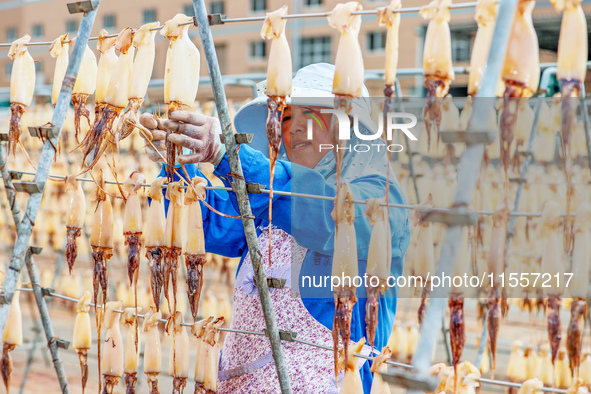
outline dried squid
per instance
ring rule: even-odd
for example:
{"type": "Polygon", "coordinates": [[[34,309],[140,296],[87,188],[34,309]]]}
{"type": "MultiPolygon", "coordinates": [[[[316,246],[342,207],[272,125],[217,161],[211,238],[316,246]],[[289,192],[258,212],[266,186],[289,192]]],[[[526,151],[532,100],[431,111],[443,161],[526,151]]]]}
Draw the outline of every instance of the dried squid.
{"type": "Polygon", "coordinates": [[[375,357],[372,363],[371,370],[373,373],[373,380],[371,388],[370,394],[391,394],[390,385],[382,380],[381,376],[381,372],[385,372],[387,368],[385,361],[389,360],[392,354],[392,352],[388,346],[384,347],[379,355],[375,357]]]}
{"type": "Polygon", "coordinates": [[[146,336],[145,340],[144,355],[144,372],[147,376],[149,394],[158,394],[158,376],[161,370],[161,347],[160,336],[158,328],[158,323],[162,316],[160,311],[158,311],[152,306],[149,311],[145,314],[143,323],[142,330],[146,336]]]}
{"type": "Polygon", "coordinates": [[[144,175],[135,170],[124,183],[123,187],[126,197],[123,221],[123,231],[125,238],[125,244],[128,248],[127,268],[129,281],[134,290],[135,307],[137,307],[137,284],[140,262],[141,241],[142,231],[142,217],[141,202],[137,191],[142,187],[145,180],[144,175]]]}
{"type": "Polygon", "coordinates": [[[339,354],[339,333],[342,338],[344,350],[345,364],[347,366],[348,350],[351,333],[352,310],[357,300],[356,289],[351,279],[357,277],[358,273],[357,244],[354,224],[355,216],[355,210],[352,195],[348,184],[344,183],[341,187],[336,199],[332,216],[337,224],[336,229],[333,260],[332,265],[332,276],[340,278],[342,282],[334,289],[335,309],[332,332],[334,349],[335,373],[338,378],[339,354]]]}
{"type": "Polygon", "coordinates": [[[187,228],[185,232],[187,239],[185,254],[185,262],[187,270],[187,292],[192,316],[196,320],[201,291],[203,284],[203,269],[206,262],[204,234],[201,207],[199,201],[205,199],[205,187],[208,181],[204,178],[198,177],[194,177],[191,181],[192,187],[188,187],[184,202],[188,207],[188,220],[186,220],[187,228]]]}
{"type": "Polygon", "coordinates": [[[156,310],[159,311],[162,289],[164,282],[162,262],[166,240],[166,222],[163,198],[162,188],[166,178],[161,177],[153,181],[150,187],[148,195],[151,200],[147,215],[145,236],[146,254],[149,263],[151,290],[156,310]]]}
{"type": "Polygon", "coordinates": [[[567,196],[565,228],[565,250],[569,252],[572,241],[572,224],[571,209],[574,190],[572,179],[572,136],[577,126],[577,110],[579,98],[582,92],[587,68],[588,48],[588,35],[586,18],[581,5],[581,0],[552,0],[551,2],[557,12],[563,12],[558,45],[557,64],[557,78],[560,82],[562,99],[561,118],[562,142],[565,164],[565,169],[567,185],[567,196]]]}
{"type": "Polygon", "coordinates": [[[511,146],[515,136],[515,128],[520,98],[530,97],[537,91],[540,75],[538,45],[538,40],[532,19],[532,13],[536,1],[528,0],[519,0],[511,31],[501,75],[505,85],[503,110],[500,121],[500,140],[501,162],[505,171],[505,188],[507,193],[508,183],[508,170],[511,163],[511,146]]]}
{"type": "Polygon", "coordinates": [[[271,247],[272,241],[271,234],[273,191],[273,185],[275,166],[282,139],[282,124],[281,117],[286,105],[286,97],[291,94],[292,80],[292,66],[291,53],[285,33],[286,22],[281,18],[288,12],[288,7],[285,5],[273,12],[267,13],[260,34],[262,39],[271,40],[267,73],[267,84],[266,88],[268,112],[268,116],[266,124],[266,130],[269,143],[270,172],[269,215],[269,260],[271,260],[271,247]]]}
{"type": "MultiPolygon", "coordinates": [[[[449,300],[450,316],[449,326],[451,350],[452,354],[452,364],[455,376],[458,376],[458,365],[462,356],[466,338],[465,332],[464,309],[464,292],[462,288],[454,288],[451,292],[449,300]]],[[[460,277],[469,270],[469,234],[468,227],[463,227],[455,264],[453,269],[454,277],[460,277]]],[[[454,384],[454,392],[457,392],[457,378],[454,384]]]]}
{"type": "MultiPolygon", "coordinates": [[[[553,277],[564,273],[564,258],[560,241],[559,229],[562,224],[561,208],[558,202],[551,200],[547,200],[544,204],[540,221],[538,225],[539,233],[539,237],[543,246],[541,262],[542,273],[549,274],[553,277]]],[[[545,293],[548,297],[547,310],[548,334],[551,349],[552,363],[555,364],[556,357],[558,352],[561,340],[560,310],[562,290],[557,286],[555,288],[552,281],[550,289],[545,289],[545,293]]]]}
{"type": "Polygon", "coordinates": [[[129,104],[121,115],[116,136],[117,141],[123,140],[130,135],[134,128],[133,125],[138,123],[138,112],[143,103],[152,74],[155,56],[155,40],[156,30],[151,30],[159,26],[159,22],[154,22],[143,25],[134,33],[133,40],[133,45],[136,49],[135,59],[133,65],[133,73],[131,77],[131,83],[128,94],[129,104]]]}
{"type": "Polygon", "coordinates": [[[414,227],[419,227],[418,232],[417,247],[415,248],[414,265],[414,274],[421,277],[424,285],[422,289],[418,288],[415,289],[415,296],[421,292],[421,303],[418,312],[418,321],[421,326],[426,309],[426,300],[428,293],[429,282],[427,282],[430,276],[435,273],[435,265],[433,232],[432,227],[430,222],[421,219],[420,210],[433,208],[433,197],[430,193],[426,200],[417,206],[413,215],[413,223],[414,227]]]}
{"type": "Polygon", "coordinates": [[[140,307],[134,308],[126,308],[123,312],[123,323],[128,327],[125,345],[125,355],[124,368],[126,388],[126,394],[131,394],[135,393],[135,386],[137,382],[137,375],[140,350],[140,340],[138,334],[138,321],[137,314],[142,311],[140,307]]]}
{"type": "Polygon", "coordinates": [[[190,360],[190,349],[189,338],[185,327],[180,324],[183,322],[183,314],[177,310],[166,323],[166,333],[172,336],[172,345],[170,349],[169,366],[169,375],[173,377],[173,394],[182,394],[186,385],[186,380],[189,374],[190,360]]]}
{"type": "MultiPolygon", "coordinates": [[[[107,135],[113,135],[113,123],[117,117],[128,104],[128,95],[130,83],[133,72],[133,61],[134,49],[132,45],[133,35],[133,29],[127,27],[119,33],[116,41],[115,48],[121,53],[112,72],[112,76],[104,93],[104,102],[99,101],[99,88],[100,84],[105,82],[102,75],[101,63],[99,60],[99,73],[97,79],[97,93],[96,95],[97,105],[94,123],[80,145],[82,149],[84,162],[92,152],[92,158],[88,168],[91,169],[98,161],[108,145],[107,135]]],[[[106,47],[109,42],[104,42],[106,47]]],[[[104,59],[102,55],[100,60],[104,59]]]]}
{"type": "Polygon", "coordinates": [[[363,392],[363,387],[360,373],[357,367],[357,359],[354,355],[361,351],[366,342],[365,338],[360,338],[362,339],[349,348],[344,348],[341,352],[348,352],[343,356],[344,362],[339,363],[339,369],[345,371],[341,386],[340,394],[354,394],[363,392]]]}
{"type": "Polygon", "coordinates": [[[22,318],[22,314],[20,304],[20,291],[14,291],[3,335],[3,345],[2,354],[0,360],[0,371],[7,393],[9,392],[10,388],[11,377],[13,369],[13,365],[10,352],[14,350],[16,346],[22,346],[23,341],[22,318]]]}
{"type": "Polygon", "coordinates": [[[90,113],[86,107],[86,101],[88,97],[94,93],[97,86],[97,77],[98,69],[96,56],[92,50],[86,45],[84,54],[81,61],[80,66],[72,92],[72,103],[74,107],[74,125],[76,142],[81,131],[80,126],[80,121],[82,117],[86,118],[89,127],[91,126],[90,113]]]}
{"type": "Polygon", "coordinates": [[[475,97],[477,92],[481,86],[488,59],[491,44],[497,17],[498,5],[495,0],[479,0],[475,8],[475,13],[474,17],[478,25],[478,28],[475,36],[470,63],[470,69],[468,87],[468,95],[475,97]]]}
{"type": "Polygon", "coordinates": [[[492,359],[491,373],[493,377],[496,366],[496,351],[497,337],[502,313],[500,303],[500,296],[499,291],[500,283],[499,276],[504,272],[505,268],[506,245],[509,217],[511,209],[509,201],[505,198],[502,203],[494,210],[493,217],[493,226],[489,248],[488,265],[488,272],[493,277],[491,293],[488,300],[488,314],[487,323],[492,359]]]}
{"type": "MultiPolygon", "coordinates": [[[[352,110],[352,101],[354,97],[361,97],[363,89],[364,73],[363,57],[358,39],[361,23],[361,16],[352,13],[363,10],[361,4],[353,1],[342,4],[337,4],[328,17],[329,26],[335,29],[340,33],[340,37],[335,60],[335,71],[332,92],[335,96],[334,101],[334,108],[349,115],[352,110]]],[[[342,162],[348,140],[339,138],[339,130],[337,118],[333,116],[330,127],[334,142],[337,172],[336,188],[338,196],[341,185],[341,178],[342,162]]]]}
{"type": "Polygon", "coordinates": [[[87,351],[92,347],[92,333],[89,313],[90,307],[91,295],[89,291],[85,291],[84,295],[80,299],[76,307],[77,316],[75,320],[73,336],[72,346],[77,352],[81,369],[81,376],[82,392],[84,392],[88,377],[87,351]]]}
{"type": "Polygon", "coordinates": [[[392,256],[391,235],[390,225],[388,217],[388,206],[382,206],[386,199],[378,198],[366,200],[366,206],[365,215],[369,217],[369,222],[373,227],[370,239],[368,256],[367,261],[367,275],[369,278],[369,285],[367,289],[366,314],[365,313],[366,329],[369,345],[373,347],[378,322],[379,300],[380,294],[384,294],[388,288],[387,283],[390,273],[392,256]]]}
{"type": "Polygon", "coordinates": [[[573,377],[578,375],[578,369],[581,358],[582,337],[584,328],[584,318],[588,312],[586,303],[589,287],[589,256],[591,256],[591,204],[585,202],[580,205],[575,214],[574,239],[574,244],[572,256],[572,265],[571,269],[573,274],[569,288],[570,294],[573,299],[571,303],[571,319],[567,331],[567,338],[566,342],[570,365],[571,370],[573,377]]]}
{"type": "Polygon", "coordinates": [[[98,345],[99,373],[100,375],[101,345],[101,327],[107,299],[108,276],[107,273],[107,262],[113,255],[113,212],[111,202],[104,189],[103,170],[98,171],[97,187],[90,199],[91,202],[96,202],[97,206],[94,212],[91,233],[91,242],[93,265],[93,299],[95,306],[95,311],[98,334],[98,345]],[[103,307],[100,314],[98,310],[99,301],[98,294],[102,288],[102,298],[101,303],[103,307]]]}
{"type": "Polygon", "coordinates": [[[120,310],[122,306],[122,301],[107,302],[104,314],[104,323],[106,327],[106,338],[104,342],[104,355],[100,361],[102,373],[104,381],[104,389],[103,394],[112,394],[115,386],[118,384],[119,380],[123,375],[124,369],[124,346],[120,328],[120,320],[121,314],[115,311],[120,310]]]}
{"type": "MultiPolygon", "coordinates": [[[[174,18],[166,22],[159,33],[171,41],[167,52],[164,79],[164,100],[168,107],[168,115],[177,110],[188,110],[194,105],[198,89],[200,66],[200,55],[199,51],[188,35],[189,24],[180,26],[179,23],[192,22],[192,18],[182,14],[177,14],[174,18]]],[[[172,181],[175,167],[177,151],[181,149],[168,140],[169,131],[167,131],[167,170],[169,181],[172,181]]]]}
{"type": "Polygon", "coordinates": [[[55,106],[59,95],[69,62],[69,56],[70,42],[68,38],[68,34],[66,33],[53,41],[50,47],[50,55],[56,59],[56,63],[54,72],[53,81],[51,101],[52,105],[55,106]]]}
{"type": "Polygon", "coordinates": [[[77,243],[76,239],[80,236],[86,214],[86,199],[81,185],[74,176],[69,176],[65,178],[66,190],[68,192],[69,202],[68,210],[66,214],[67,242],[65,252],[65,256],[68,263],[70,276],[77,257],[77,243]]]}
{"type": "Polygon", "coordinates": [[[543,382],[537,378],[533,378],[524,382],[523,383],[517,394],[541,394],[543,391],[543,382]]]}
{"type": "Polygon", "coordinates": [[[178,261],[182,251],[182,228],[183,200],[184,194],[180,186],[180,182],[171,182],[167,184],[166,193],[166,197],[169,201],[168,211],[166,217],[165,246],[162,247],[163,253],[163,263],[162,270],[163,274],[164,294],[168,302],[168,308],[172,315],[176,310],[177,283],[178,273],[178,261]],[[172,282],[173,304],[172,309],[170,304],[169,283],[172,282]]]}
{"type": "Polygon", "coordinates": [[[427,96],[423,112],[423,116],[427,133],[429,148],[432,131],[438,132],[441,121],[441,99],[447,95],[451,83],[455,77],[452,61],[451,36],[449,25],[451,0],[433,0],[429,5],[421,7],[418,15],[429,20],[423,52],[423,65],[424,85],[427,91],[427,96]]]}
{"type": "MultiPolygon", "coordinates": [[[[385,54],[385,87],[384,91],[386,98],[386,104],[390,104],[389,98],[393,95],[396,77],[399,53],[399,29],[401,16],[398,11],[401,7],[401,0],[392,0],[388,6],[377,9],[378,23],[381,26],[385,26],[387,31],[386,35],[385,54]]],[[[391,111],[388,111],[384,107],[384,113],[386,114],[391,111]]]]}
{"type": "Polygon", "coordinates": [[[13,42],[10,47],[8,55],[13,61],[10,83],[10,92],[11,114],[9,130],[9,146],[8,153],[16,154],[15,153],[17,143],[21,145],[20,140],[22,129],[21,118],[26,109],[31,103],[33,96],[35,84],[35,68],[34,61],[26,48],[31,38],[27,33],[21,38],[13,42]]]}
{"type": "Polygon", "coordinates": [[[214,394],[217,390],[217,385],[219,364],[220,352],[219,335],[220,333],[219,328],[223,325],[224,321],[223,316],[214,320],[210,317],[209,319],[195,323],[191,329],[194,335],[201,339],[198,346],[197,359],[195,369],[195,394],[214,394]]]}

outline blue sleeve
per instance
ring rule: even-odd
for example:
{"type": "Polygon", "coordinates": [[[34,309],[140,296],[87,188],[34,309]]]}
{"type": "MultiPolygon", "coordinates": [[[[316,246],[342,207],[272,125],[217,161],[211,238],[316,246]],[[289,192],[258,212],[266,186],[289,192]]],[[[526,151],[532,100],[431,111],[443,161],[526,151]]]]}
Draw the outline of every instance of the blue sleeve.
{"type": "MultiPolygon", "coordinates": [[[[206,251],[212,253],[228,257],[241,257],[247,249],[247,244],[241,219],[226,218],[212,211],[200,201],[202,212],[204,231],[205,245],[206,251]]],[[[230,192],[219,190],[207,190],[206,195],[206,202],[217,210],[225,214],[233,216],[239,216],[239,214],[230,200],[230,192]]],[[[199,176],[207,179],[193,164],[185,165],[189,178],[199,176]]],[[[163,165],[159,176],[166,177],[166,169],[163,165]]],[[[165,199],[165,207],[167,213],[169,201],[165,199]]],[[[175,180],[178,181],[179,177],[175,174],[175,180]]],[[[178,171],[185,177],[184,171],[178,171]]],[[[207,184],[211,186],[209,179],[207,184]]]]}
{"type": "MultiPolygon", "coordinates": [[[[292,235],[301,246],[326,255],[333,255],[335,223],[331,215],[334,205],[333,199],[322,200],[300,197],[282,196],[275,194],[273,201],[273,224],[292,235]]],[[[277,161],[274,179],[274,190],[323,196],[334,198],[336,191],[335,185],[328,184],[319,172],[289,162],[277,161]]],[[[270,175],[269,170],[269,160],[261,153],[243,144],[238,151],[246,182],[258,183],[269,186],[270,175]]],[[[385,177],[377,175],[369,175],[350,182],[351,191],[355,200],[383,197],[386,183],[385,177]]],[[[365,205],[355,203],[355,225],[357,237],[358,259],[367,259],[371,229],[368,218],[363,216],[365,205]]],[[[398,245],[401,239],[409,238],[409,210],[391,208],[390,213],[393,245],[398,245]]],[[[249,194],[253,215],[264,221],[268,221],[268,194],[249,194]]],[[[215,173],[223,181],[226,186],[230,186],[229,178],[230,168],[226,155],[217,167],[215,173]]],[[[390,182],[390,202],[405,204],[406,200],[397,182],[390,182]]],[[[238,209],[236,197],[231,192],[229,197],[236,210],[238,209]]],[[[392,255],[395,259],[403,256],[392,255]]]]}

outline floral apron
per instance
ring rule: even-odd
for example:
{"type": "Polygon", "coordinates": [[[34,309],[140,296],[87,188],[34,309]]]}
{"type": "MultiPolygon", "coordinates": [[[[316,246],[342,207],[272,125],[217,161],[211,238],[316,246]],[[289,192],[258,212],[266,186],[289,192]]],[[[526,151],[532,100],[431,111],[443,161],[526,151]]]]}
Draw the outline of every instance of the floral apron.
{"type": "MultiPolygon", "coordinates": [[[[300,298],[291,294],[292,280],[291,270],[301,265],[308,250],[296,244],[294,238],[282,230],[272,227],[272,265],[269,264],[268,245],[268,228],[263,229],[258,239],[262,256],[261,260],[267,277],[286,279],[286,286],[282,289],[269,289],[278,329],[296,332],[299,339],[333,348],[332,334],[330,330],[315,319],[307,310],[300,298]]],[[[229,332],[225,338],[221,353],[217,393],[281,393],[268,337],[229,332]]],[[[293,393],[338,393],[335,383],[333,352],[297,342],[282,341],[285,362],[293,393]]],[[[236,280],[231,328],[236,329],[263,332],[266,327],[257,288],[254,283],[254,275],[250,255],[247,255],[240,267],[236,280]]],[[[361,353],[369,354],[370,348],[366,345],[361,353]]],[[[366,360],[360,359],[358,365],[359,369],[366,360]]],[[[342,372],[338,380],[342,380],[342,372]]]]}

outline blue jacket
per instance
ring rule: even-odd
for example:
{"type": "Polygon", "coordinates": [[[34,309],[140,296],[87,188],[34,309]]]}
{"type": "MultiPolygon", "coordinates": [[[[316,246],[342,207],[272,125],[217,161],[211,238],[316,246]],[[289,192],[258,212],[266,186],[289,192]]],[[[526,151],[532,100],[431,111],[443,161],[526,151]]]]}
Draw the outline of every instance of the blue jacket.
{"type": "MultiPolygon", "coordinates": [[[[331,275],[331,266],[334,243],[335,223],[331,216],[334,205],[334,201],[274,195],[273,206],[273,224],[293,236],[298,243],[309,250],[305,257],[300,275],[300,286],[302,286],[301,278],[306,275],[322,276],[331,275]]],[[[225,218],[212,212],[202,204],[206,251],[229,257],[242,257],[241,264],[248,252],[243,226],[241,220],[225,218]]],[[[284,161],[277,161],[274,180],[274,191],[287,191],[334,197],[336,193],[335,185],[329,185],[318,171],[284,161]]],[[[407,210],[391,208],[390,213],[392,236],[392,276],[402,275],[403,257],[410,240],[409,214],[407,210]]],[[[314,318],[331,330],[335,308],[333,294],[328,288],[300,288],[303,303],[314,318]]],[[[243,144],[239,151],[245,181],[269,186],[269,160],[261,153],[243,144]]],[[[395,289],[391,289],[386,297],[380,298],[379,320],[374,347],[379,350],[386,345],[393,326],[397,302],[395,289]]],[[[360,275],[366,272],[366,265],[371,229],[368,219],[363,216],[365,205],[355,204],[355,223],[360,275]]],[[[355,201],[383,197],[386,179],[382,176],[372,175],[349,182],[355,201]]],[[[234,216],[239,215],[238,203],[234,192],[207,190],[207,203],[224,213],[234,216]]],[[[258,235],[268,223],[268,194],[249,194],[250,202],[258,235]]],[[[358,289],[358,301],[353,309],[351,339],[357,341],[365,336],[365,290],[358,289]]],[[[229,175],[231,171],[226,155],[213,172],[224,182],[225,186],[231,187],[229,175]]],[[[390,202],[407,203],[397,182],[390,182],[390,202]]],[[[365,363],[361,371],[365,393],[369,393],[372,380],[369,363],[365,363]]],[[[203,176],[194,165],[186,165],[189,177],[203,176]]],[[[164,166],[160,176],[165,176],[164,166]]]]}

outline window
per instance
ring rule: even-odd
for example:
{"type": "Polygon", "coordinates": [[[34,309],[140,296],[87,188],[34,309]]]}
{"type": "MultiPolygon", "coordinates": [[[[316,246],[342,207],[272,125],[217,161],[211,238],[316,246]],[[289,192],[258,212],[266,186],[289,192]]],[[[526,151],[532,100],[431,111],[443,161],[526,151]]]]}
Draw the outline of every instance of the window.
{"type": "Polygon", "coordinates": [[[43,65],[42,61],[35,61],[34,66],[35,64],[35,70],[36,74],[41,73],[43,70],[43,65]]]}
{"type": "Polygon", "coordinates": [[[324,0],[305,0],[305,5],[308,6],[318,6],[322,5],[323,1],[324,0]]]}
{"type": "Polygon", "coordinates": [[[256,12],[265,11],[266,9],[266,0],[251,0],[251,11],[256,12]]]}
{"type": "Polygon", "coordinates": [[[8,80],[11,78],[12,67],[13,65],[12,61],[11,61],[5,64],[5,79],[8,80]]]}
{"type": "Polygon", "coordinates": [[[471,35],[469,31],[456,31],[451,33],[452,58],[453,62],[470,61],[471,35]]]}
{"type": "Polygon", "coordinates": [[[148,23],[155,22],[156,20],[156,10],[154,9],[147,9],[143,11],[143,23],[148,23]]]}
{"type": "Polygon", "coordinates": [[[66,22],[66,32],[71,34],[72,33],[76,33],[77,31],[77,24],[75,20],[70,20],[66,22]]]}
{"type": "Polygon", "coordinates": [[[194,8],[192,3],[188,4],[185,4],[183,7],[183,14],[184,14],[191,17],[195,16],[194,13],[194,8]]]}
{"type": "Polygon", "coordinates": [[[300,47],[301,53],[300,66],[303,67],[312,63],[325,62],[331,62],[331,36],[324,36],[322,37],[312,37],[302,38],[300,47]]]}
{"type": "Polygon", "coordinates": [[[385,49],[386,41],[386,32],[371,32],[367,34],[367,48],[369,52],[381,51],[385,49]]]}
{"type": "Polygon", "coordinates": [[[250,42],[249,51],[249,55],[250,59],[255,60],[261,60],[265,58],[266,41],[254,41],[254,42],[250,42]]]}
{"type": "Polygon", "coordinates": [[[33,38],[39,38],[43,37],[43,25],[39,24],[33,26],[32,33],[33,38]]]}
{"type": "Polygon", "coordinates": [[[210,13],[213,14],[224,14],[224,2],[222,1],[212,1],[210,5],[210,13]]]}
{"type": "Polygon", "coordinates": [[[11,42],[17,39],[17,32],[16,28],[8,28],[6,31],[6,35],[7,41],[11,42]]]}
{"type": "Polygon", "coordinates": [[[115,29],[116,25],[116,19],[114,14],[108,14],[110,15],[105,15],[103,18],[103,27],[106,29],[115,29]]]}

